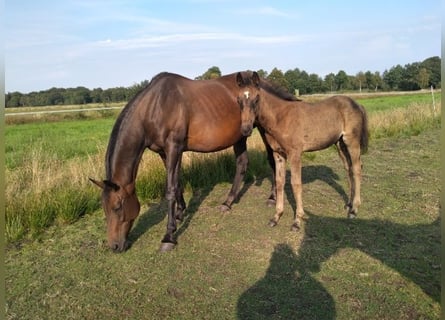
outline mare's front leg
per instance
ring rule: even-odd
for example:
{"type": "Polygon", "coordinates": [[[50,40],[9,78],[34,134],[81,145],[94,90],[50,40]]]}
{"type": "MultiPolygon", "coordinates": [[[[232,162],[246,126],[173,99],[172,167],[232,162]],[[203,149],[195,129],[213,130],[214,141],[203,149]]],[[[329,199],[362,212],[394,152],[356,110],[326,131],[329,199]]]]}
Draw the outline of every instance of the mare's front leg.
{"type": "Polygon", "coordinates": [[[284,210],[284,191],[286,172],[286,159],[281,155],[277,152],[273,152],[273,156],[275,161],[275,166],[276,200],[276,212],[273,218],[268,222],[270,227],[276,226],[282,215],[284,210]]]}
{"type": "MultiPolygon", "coordinates": [[[[186,210],[186,205],[183,194],[183,188],[180,181],[178,181],[178,187],[176,191],[176,205],[175,218],[180,221],[183,221],[184,214],[185,208],[186,210]]],[[[160,156],[164,164],[165,168],[168,174],[167,162],[166,159],[166,155],[163,153],[161,153],[160,156]]],[[[177,169],[180,170],[180,169],[181,168],[177,169]]]]}
{"type": "Polygon", "coordinates": [[[179,185],[179,175],[182,157],[182,150],[180,150],[178,146],[171,146],[166,153],[166,162],[165,160],[167,171],[167,183],[166,198],[168,202],[168,213],[167,230],[165,235],[161,242],[160,252],[168,251],[173,249],[177,243],[174,237],[174,233],[177,229],[176,217],[175,212],[176,214],[177,199],[178,195],[181,191],[179,185]]]}
{"type": "Polygon", "coordinates": [[[247,170],[248,162],[248,156],[246,142],[247,138],[245,136],[233,146],[234,153],[236,158],[236,171],[233,183],[230,191],[226,199],[223,203],[220,208],[221,211],[229,211],[233,203],[238,195],[239,189],[241,182],[244,178],[245,174],[247,170]]]}

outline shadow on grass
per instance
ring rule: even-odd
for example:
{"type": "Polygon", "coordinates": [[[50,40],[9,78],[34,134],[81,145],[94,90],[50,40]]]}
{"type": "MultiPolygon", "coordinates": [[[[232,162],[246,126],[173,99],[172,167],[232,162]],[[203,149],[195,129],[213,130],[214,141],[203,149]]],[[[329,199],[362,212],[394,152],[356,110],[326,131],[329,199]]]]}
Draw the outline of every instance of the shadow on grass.
{"type": "Polygon", "coordinates": [[[285,244],[278,244],[275,248],[272,254],[269,267],[264,278],[259,281],[241,295],[238,301],[238,318],[243,320],[272,319],[335,319],[336,314],[334,301],[332,297],[320,283],[310,275],[310,269],[305,265],[306,261],[298,258],[289,245],[285,244]]]}
{"type": "MultiPolygon", "coordinates": [[[[382,220],[369,220],[323,217],[305,210],[304,230],[305,234],[297,256],[287,244],[280,244],[275,247],[266,275],[241,295],[238,301],[238,318],[243,320],[276,318],[289,319],[334,319],[336,315],[335,303],[332,297],[318,280],[314,279],[311,275],[320,271],[321,265],[342,249],[349,248],[357,249],[380,261],[417,285],[437,303],[440,299],[440,220],[438,219],[431,224],[405,225],[382,220]]],[[[347,195],[341,186],[337,183],[338,177],[331,169],[324,166],[303,167],[303,183],[308,183],[319,179],[330,185],[347,201],[347,195]]],[[[295,200],[290,189],[286,187],[287,199],[295,210],[295,200]]]]}
{"type": "MultiPolygon", "coordinates": [[[[380,261],[417,285],[437,303],[440,299],[440,224],[439,219],[431,224],[409,226],[377,220],[351,220],[344,218],[325,218],[306,212],[307,218],[305,222],[305,236],[297,256],[287,244],[278,244],[272,254],[266,275],[241,295],[238,301],[238,318],[243,320],[276,318],[283,319],[334,319],[336,315],[335,303],[332,297],[318,280],[314,279],[311,274],[319,272],[322,264],[337,253],[339,249],[350,248],[357,249],[380,261]]],[[[327,277],[326,281],[335,281],[335,279],[327,277]]]]}
{"type": "MultiPolygon", "coordinates": [[[[192,196],[187,205],[182,223],[178,223],[178,228],[174,235],[176,241],[186,231],[196,213],[203,202],[208,196],[216,185],[226,182],[232,183],[235,172],[235,159],[233,155],[223,154],[217,157],[207,159],[202,163],[197,166],[192,166],[185,174],[183,169],[181,182],[185,185],[189,184],[192,189],[192,196]]],[[[156,204],[151,204],[149,209],[140,216],[129,235],[130,247],[146,232],[151,228],[164,220],[167,214],[167,202],[163,197],[160,202],[156,204]]],[[[266,153],[258,150],[249,150],[249,159],[255,159],[253,166],[251,161],[243,183],[233,204],[234,206],[239,202],[239,198],[243,196],[249,188],[255,181],[251,176],[263,176],[269,166],[266,163],[266,153]]],[[[221,214],[219,206],[215,208],[215,212],[221,214]]],[[[257,180],[263,181],[263,179],[257,179],[256,183],[262,183],[257,180]]]]}

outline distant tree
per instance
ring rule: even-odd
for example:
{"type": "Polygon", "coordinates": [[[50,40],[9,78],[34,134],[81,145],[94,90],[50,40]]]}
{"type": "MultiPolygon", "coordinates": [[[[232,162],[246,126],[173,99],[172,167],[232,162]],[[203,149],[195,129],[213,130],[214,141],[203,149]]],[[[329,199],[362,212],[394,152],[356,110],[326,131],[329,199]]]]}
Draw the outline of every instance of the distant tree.
{"type": "Polygon", "coordinates": [[[221,77],[221,72],[219,68],[220,67],[214,66],[210,68],[205,72],[205,73],[200,76],[196,77],[195,80],[206,80],[213,79],[221,77]]]}
{"type": "Polygon", "coordinates": [[[402,81],[404,77],[404,69],[401,65],[397,65],[393,67],[388,71],[386,69],[383,73],[383,80],[389,88],[391,90],[396,90],[400,89],[400,84],[402,81]]]}
{"type": "Polygon", "coordinates": [[[347,88],[349,81],[348,81],[349,79],[345,71],[341,70],[335,75],[335,82],[337,86],[337,89],[341,91],[347,89],[347,88]]]}
{"type": "Polygon", "coordinates": [[[267,71],[266,71],[262,69],[258,70],[257,72],[260,77],[261,78],[266,79],[268,75],[267,71]]]}
{"type": "Polygon", "coordinates": [[[361,71],[357,73],[355,77],[355,82],[356,87],[361,91],[363,87],[364,88],[366,81],[366,77],[364,72],[362,71],[361,71]]]}
{"type": "Polygon", "coordinates": [[[101,103],[102,101],[102,95],[103,91],[102,88],[96,88],[92,90],[90,94],[91,100],[94,103],[101,103]]]}
{"type": "Polygon", "coordinates": [[[335,91],[335,74],[333,73],[329,73],[329,74],[325,76],[324,81],[324,85],[328,91],[332,92],[335,91]]]}
{"type": "Polygon", "coordinates": [[[267,77],[267,81],[268,80],[276,85],[281,87],[287,90],[288,88],[288,83],[282,71],[276,68],[274,68],[267,77]]]}
{"type": "Polygon", "coordinates": [[[430,84],[430,73],[426,68],[422,67],[421,67],[417,75],[417,83],[419,84],[420,88],[428,88],[430,84]]]}
{"type": "Polygon", "coordinates": [[[378,88],[384,89],[384,85],[382,77],[380,74],[380,72],[376,71],[373,75],[373,79],[374,91],[377,91],[378,88]]]}
{"type": "Polygon", "coordinates": [[[421,63],[421,67],[424,68],[429,71],[430,78],[429,79],[429,84],[427,85],[431,86],[431,85],[436,88],[440,88],[441,86],[441,58],[437,56],[433,57],[431,57],[425,60],[421,63]]]}
{"type": "Polygon", "coordinates": [[[45,91],[46,99],[45,105],[63,105],[64,103],[64,99],[63,92],[65,91],[64,89],[52,88],[46,92],[45,91]]]}
{"type": "Polygon", "coordinates": [[[288,84],[288,86],[287,88],[290,93],[295,93],[295,89],[296,90],[300,91],[299,84],[300,75],[300,71],[298,68],[294,68],[296,69],[286,71],[284,74],[284,76],[288,84]]]}
{"type": "Polygon", "coordinates": [[[7,93],[5,96],[5,107],[10,108],[21,107],[21,99],[23,95],[19,92],[13,92],[11,93],[7,93]]]}
{"type": "Polygon", "coordinates": [[[307,94],[311,94],[315,93],[323,91],[322,90],[322,79],[316,74],[310,74],[308,78],[307,94]]]}

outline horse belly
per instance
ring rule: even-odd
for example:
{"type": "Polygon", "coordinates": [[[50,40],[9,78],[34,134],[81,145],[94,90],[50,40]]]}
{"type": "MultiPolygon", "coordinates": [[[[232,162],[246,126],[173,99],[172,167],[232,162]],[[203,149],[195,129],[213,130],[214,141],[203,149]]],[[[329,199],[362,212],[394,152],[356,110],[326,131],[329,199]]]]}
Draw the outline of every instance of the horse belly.
{"type": "Polygon", "coordinates": [[[202,152],[212,152],[222,150],[227,148],[233,145],[241,139],[241,134],[239,128],[235,129],[230,127],[222,128],[209,128],[201,127],[198,131],[198,129],[194,132],[190,131],[187,140],[187,150],[191,151],[202,152]]]}
{"type": "Polygon", "coordinates": [[[338,141],[342,134],[341,129],[334,127],[325,126],[321,128],[322,127],[315,126],[310,129],[306,130],[303,137],[303,151],[315,151],[324,149],[334,144],[338,141]]]}

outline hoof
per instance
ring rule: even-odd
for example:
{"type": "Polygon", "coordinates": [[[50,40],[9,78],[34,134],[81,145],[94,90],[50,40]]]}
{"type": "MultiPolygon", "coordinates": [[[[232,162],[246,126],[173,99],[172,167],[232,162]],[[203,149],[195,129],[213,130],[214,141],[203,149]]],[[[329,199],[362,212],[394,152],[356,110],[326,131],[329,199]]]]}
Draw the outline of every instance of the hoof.
{"type": "Polygon", "coordinates": [[[293,223],[291,227],[291,231],[294,232],[296,232],[300,230],[300,224],[298,223],[293,223]]]}
{"type": "Polygon", "coordinates": [[[220,207],[220,211],[223,212],[227,212],[231,211],[231,207],[230,206],[226,204],[222,204],[220,207]]]}
{"type": "Polygon", "coordinates": [[[269,198],[266,202],[267,206],[270,207],[274,207],[276,204],[276,200],[274,199],[269,198]]]}
{"type": "Polygon", "coordinates": [[[162,242],[160,248],[160,252],[166,252],[170,251],[174,249],[176,245],[175,243],[167,242],[162,242]]]}
{"type": "Polygon", "coordinates": [[[357,216],[355,212],[348,212],[348,219],[355,219],[357,216]]]}
{"type": "Polygon", "coordinates": [[[268,224],[269,227],[275,227],[277,224],[277,222],[273,220],[270,220],[268,224]]]}

